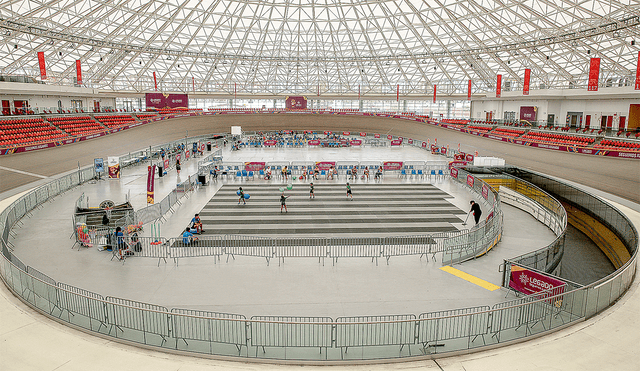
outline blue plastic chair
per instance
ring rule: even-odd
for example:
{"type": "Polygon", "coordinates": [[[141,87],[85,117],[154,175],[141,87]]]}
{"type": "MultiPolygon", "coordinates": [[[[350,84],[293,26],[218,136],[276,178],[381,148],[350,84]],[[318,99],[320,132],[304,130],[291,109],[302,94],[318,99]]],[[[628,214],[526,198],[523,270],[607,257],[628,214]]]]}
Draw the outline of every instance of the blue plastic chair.
{"type": "Polygon", "coordinates": [[[444,177],[445,175],[443,171],[444,170],[438,170],[438,176],[440,176],[444,177]]]}
{"type": "Polygon", "coordinates": [[[248,174],[246,170],[242,170],[242,177],[246,177],[245,178],[249,175],[248,174]]]}
{"type": "Polygon", "coordinates": [[[254,176],[254,172],[253,171],[249,171],[248,173],[248,177],[252,178],[253,180],[254,176]]]}
{"type": "Polygon", "coordinates": [[[424,173],[423,175],[423,170],[419,169],[417,173],[419,175],[417,176],[423,177],[424,173]]]}
{"type": "Polygon", "coordinates": [[[400,177],[406,177],[406,171],[407,170],[403,169],[401,171],[400,177]]]}
{"type": "Polygon", "coordinates": [[[236,177],[239,178],[243,177],[242,176],[242,175],[241,171],[237,171],[236,173],[236,177]]]}

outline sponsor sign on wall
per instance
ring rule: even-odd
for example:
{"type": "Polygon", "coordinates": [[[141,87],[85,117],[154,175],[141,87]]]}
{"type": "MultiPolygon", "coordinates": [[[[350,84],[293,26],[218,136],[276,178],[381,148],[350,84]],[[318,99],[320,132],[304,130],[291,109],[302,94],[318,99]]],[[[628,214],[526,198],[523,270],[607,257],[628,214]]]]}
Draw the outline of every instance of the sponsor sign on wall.
{"type": "Polygon", "coordinates": [[[259,171],[265,169],[266,165],[266,163],[264,162],[245,162],[244,165],[246,171],[259,171]]]}
{"type": "Polygon", "coordinates": [[[536,121],[537,119],[537,107],[535,106],[524,106],[520,107],[520,120],[532,121],[536,121]]]}
{"type": "Polygon", "coordinates": [[[473,188],[474,184],[474,177],[471,175],[467,175],[467,185],[472,188],[473,188]]]}
{"type": "Polygon", "coordinates": [[[383,169],[386,170],[401,170],[403,166],[403,162],[390,161],[387,161],[383,162],[383,169]]]}
{"type": "Polygon", "coordinates": [[[188,108],[188,94],[174,94],[152,93],[146,93],[145,97],[147,109],[148,108],[164,109],[169,108],[169,109],[176,108],[188,108]]]}
{"type": "Polygon", "coordinates": [[[328,170],[331,168],[336,166],[336,163],[331,161],[323,161],[321,162],[316,162],[315,165],[320,170],[328,170]]]}
{"type": "Polygon", "coordinates": [[[307,107],[307,98],[303,96],[287,96],[285,100],[285,108],[288,109],[306,109],[307,107]]]}
{"type": "MultiPolygon", "coordinates": [[[[541,292],[549,292],[548,296],[562,294],[566,285],[563,281],[557,279],[543,274],[517,265],[511,264],[510,271],[509,287],[526,295],[535,294],[541,292]]],[[[561,299],[554,299],[554,302],[559,300],[561,299]]]]}

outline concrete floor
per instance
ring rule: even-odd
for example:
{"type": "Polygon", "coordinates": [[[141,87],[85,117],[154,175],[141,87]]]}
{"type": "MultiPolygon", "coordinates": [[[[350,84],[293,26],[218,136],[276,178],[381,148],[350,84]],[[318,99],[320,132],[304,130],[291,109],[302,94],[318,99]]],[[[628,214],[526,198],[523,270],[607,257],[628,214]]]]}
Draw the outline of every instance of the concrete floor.
{"type": "MultiPolygon", "coordinates": [[[[640,320],[637,315],[640,310],[640,296],[637,280],[619,303],[594,318],[542,338],[517,345],[460,357],[388,365],[342,366],[337,368],[354,370],[401,369],[412,368],[440,370],[542,370],[551,369],[574,370],[637,370],[640,363],[640,353],[637,345],[640,341],[640,320]]],[[[45,319],[25,306],[1,285],[0,292],[0,368],[4,370],[33,370],[54,369],[65,370],[108,369],[164,370],[237,369],[248,370],[293,369],[299,366],[258,365],[192,358],[144,350],[87,335],[45,319]]],[[[27,246],[17,247],[18,255],[28,264],[33,259],[33,265],[55,278],[76,272],[79,286],[90,289],[93,284],[116,293],[120,292],[119,281],[130,282],[142,278],[155,267],[155,262],[146,263],[143,259],[131,259],[124,265],[112,262],[98,251],[79,251],[68,249],[70,242],[65,226],[71,227],[68,210],[73,207],[57,200],[46,208],[35,213],[33,218],[41,216],[46,233],[24,232],[30,225],[18,230],[18,241],[33,239],[33,245],[44,246],[39,249],[27,246]],[[125,269],[138,269],[140,274],[128,277],[125,269]],[[50,254],[48,260],[38,258],[46,252],[50,254]],[[79,269],[82,263],[92,265],[87,269],[79,269]],[[75,261],[75,268],[65,266],[75,261]],[[37,235],[49,235],[45,240],[37,235]]],[[[297,276],[313,269],[335,284],[340,282],[342,270],[364,272],[370,280],[383,273],[390,280],[403,279],[399,267],[430,274],[429,263],[416,259],[392,259],[390,265],[373,266],[367,261],[354,261],[339,265],[339,273],[303,259],[289,262],[279,267],[248,259],[244,262],[215,265],[197,263],[188,264],[193,279],[199,269],[202,274],[221,274],[217,270],[243,278],[248,269],[257,269],[262,277],[272,279],[279,274],[297,276]]],[[[175,235],[188,219],[214,195],[217,187],[206,187],[168,219],[163,228],[163,235],[175,235]]],[[[504,251],[507,257],[520,254],[515,250],[528,240],[518,226],[526,215],[505,218],[505,235],[498,251],[504,251]],[[515,232],[509,237],[507,230],[515,232]]],[[[457,267],[493,283],[499,275],[496,267],[502,257],[493,252],[487,256],[457,267]]],[[[124,196],[122,184],[100,182],[105,185],[87,185],[85,190],[93,205],[104,197],[124,196]]],[[[437,187],[454,196],[451,202],[466,211],[468,196],[455,194],[457,186],[443,182],[437,187]]],[[[304,293],[304,302],[283,303],[302,311],[321,308],[306,301],[311,298],[304,293]]],[[[183,273],[181,261],[179,269],[170,264],[154,270],[163,272],[169,277],[183,273]]],[[[640,227],[640,214],[623,205],[616,205],[622,210],[640,227]]],[[[167,295],[148,294],[138,300],[154,302],[167,295]]],[[[365,301],[351,305],[354,312],[368,309],[365,301]]],[[[469,288],[456,286],[461,293],[471,294],[482,289],[469,288]]],[[[132,191],[132,202],[139,207],[141,196],[132,191]]],[[[133,174],[128,184],[144,183],[133,174]]],[[[442,297],[444,303],[459,300],[454,296],[442,297]]],[[[165,190],[176,183],[167,177],[165,190]]],[[[413,305],[409,298],[393,298],[413,305]]],[[[132,289],[132,293],[145,295],[144,290],[132,289]]],[[[80,194],[68,193],[73,201],[80,194]]],[[[397,286],[389,285],[388,290],[397,290],[397,286]]],[[[7,198],[1,202],[6,205],[11,199],[7,198]]],[[[414,289],[423,289],[419,282],[414,289]]],[[[505,207],[506,212],[518,211],[505,207]]],[[[175,288],[185,289],[184,283],[175,288]]],[[[533,243],[526,251],[535,249],[533,243]]],[[[427,304],[415,303],[417,308],[427,304]]],[[[369,304],[378,302],[369,298],[369,304]]]]}

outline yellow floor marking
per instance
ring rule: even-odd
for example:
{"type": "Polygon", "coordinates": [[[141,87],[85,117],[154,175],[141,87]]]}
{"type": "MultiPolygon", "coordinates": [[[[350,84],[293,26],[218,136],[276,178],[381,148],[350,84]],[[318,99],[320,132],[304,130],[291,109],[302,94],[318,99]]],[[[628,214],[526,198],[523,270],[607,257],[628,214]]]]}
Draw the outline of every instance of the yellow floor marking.
{"type": "Polygon", "coordinates": [[[500,288],[500,287],[491,283],[461,271],[450,266],[445,266],[440,268],[442,270],[467,281],[484,288],[490,291],[494,291],[500,288]]]}

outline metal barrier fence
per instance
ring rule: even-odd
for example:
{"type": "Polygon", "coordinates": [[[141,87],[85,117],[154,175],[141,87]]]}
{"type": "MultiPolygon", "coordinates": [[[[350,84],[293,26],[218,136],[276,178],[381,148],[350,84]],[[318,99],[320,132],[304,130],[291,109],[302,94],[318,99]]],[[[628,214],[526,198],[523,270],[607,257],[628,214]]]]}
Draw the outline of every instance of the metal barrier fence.
{"type": "MultiPolygon", "coordinates": [[[[343,317],[333,320],[328,317],[284,317],[256,316],[248,320],[239,315],[174,311],[161,306],[100,295],[56,281],[38,271],[23,264],[9,249],[10,229],[32,210],[51,198],[93,177],[93,168],[87,168],[74,172],[34,190],[19,198],[0,214],[0,223],[2,230],[0,262],[0,276],[13,293],[34,308],[67,322],[95,332],[161,348],[178,349],[179,340],[185,342],[183,350],[200,352],[201,348],[186,343],[186,337],[195,337],[208,348],[207,353],[231,356],[305,360],[373,359],[407,357],[422,353],[439,354],[520,340],[536,334],[560,328],[592,316],[615,302],[628,288],[635,277],[638,241],[638,233],[626,216],[605,202],[578,189],[536,174],[531,178],[543,178],[559,194],[588,210],[606,222],[619,235],[631,253],[631,259],[614,273],[593,284],[562,293],[548,293],[540,297],[527,297],[495,305],[489,310],[483,308],[421,314],[417,319],[413,314],[367,317],[343,317]],[[304,349],[325,347],[324,354],[304,349]],[[361,348],[361,352],[346,352],[349,347],[361,348]],[[301,348],[302,352],[294,352],[292,348],[301,348]],[[483,339],[482,345],[477,342],[478,336],[483,339]],[[223,345],[235,345],[231,350],[223,345]],[[203,332],[204,325],[210,333],[203,332]]],[[[228,254],[243,254],[270,258],[276,256],[272,240],[234,235],[228,254]]],[[[373,246],[371,241],[331,238],[329,257],[354,256],[343,247],[353,247],[359,256],[376,258],[384,255],[381,245],[373,246]]],[[[306,245],[299,243],[300,251],[281,250],[282,255],[313,255],[306,245]]],[[[420,246],[419,240],[415,243],[399,240],[400,246],[420,246]]],[[[176,241],[172,239],[164,245],[168,248],[157,252],[170,251],[176,241]]],[[[435,246],[447,246],[439,241],[435,246]]],[[[440,240],[447,235],[432,238],[440,240]]],[[[147,246],[152,251],[150,239],[147,246]]]]}

